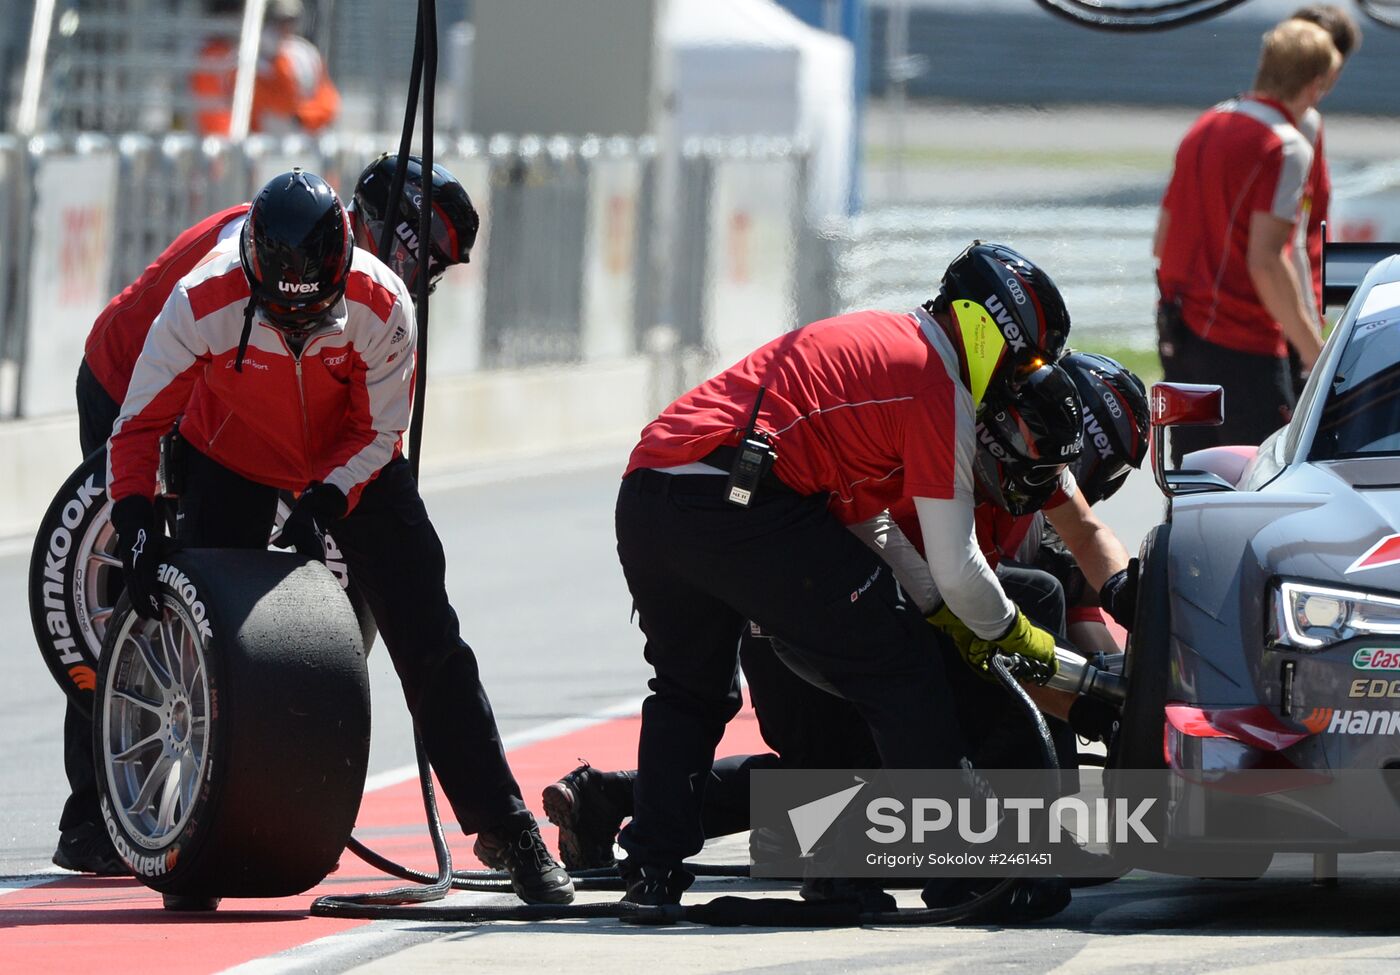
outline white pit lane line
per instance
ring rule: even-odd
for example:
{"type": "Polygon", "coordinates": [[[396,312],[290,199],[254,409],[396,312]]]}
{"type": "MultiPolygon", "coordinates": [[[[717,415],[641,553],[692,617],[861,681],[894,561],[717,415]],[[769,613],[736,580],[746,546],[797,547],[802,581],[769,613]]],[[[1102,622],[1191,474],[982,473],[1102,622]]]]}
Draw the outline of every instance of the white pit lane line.
{"type": "MultiPolygon", "coordinates": [[[[373,922],[226,969],[220,975],[270,975],[302,970],[331,971],[350,967],[413,945],[428,937],[443,937],[442,922],[419,922],[395,920],[391,927],[373,922]],[[417,932],[432,928],[431,935],[417,932]]],[[[504,737],[503,744],[507,752],[541,741],[564,736],[615,719],[640,714],[643,696],[623,700],[587,715],[556,720],[504,737]]],[[[366,778],[365,795],[417,778],[418,767],[415,763],[388,770],[366,778]]],[[[517,903],[515,895],[457,891],[448,896],[460,902],[486,905],[517,903]]],[[[43,874],[32,881],[37,885],[53,878],[43,874]]]]}

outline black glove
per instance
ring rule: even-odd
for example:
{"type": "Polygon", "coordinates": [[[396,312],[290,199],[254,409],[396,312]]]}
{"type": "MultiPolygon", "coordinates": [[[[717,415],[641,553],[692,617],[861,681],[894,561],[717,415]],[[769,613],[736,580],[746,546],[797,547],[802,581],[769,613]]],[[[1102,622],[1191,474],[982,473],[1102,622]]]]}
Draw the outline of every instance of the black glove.
{"type": "Polygon", "coordinates": [[[158,576],[158,567],[167,549],[167,538],[156,529],[154,507],[152,501],[144,497],[133,495],[117,501],[112,508],[111,521],[117,532],[119,552],[123,567],[126,589],[135,612],[146,619],[159,619],[162,614],[158,576]]]}
{"type": "Polygon", "coordinates": [[[1107,580],[1099,591],[1100,604],[1114,620],[1127,629],[1131,630],[1134,624],[1138,586],[1139,562],[1138,558],[1131,558],[1127,568],[1116,573],[1107,580]]]}
{"type": "Polygon", "coordinates": [[[304,490],[289,514],[273,544],[279,547],[295,549],[298,553],[320,561],[325,561],[324,536],[331,524],[344,516],[347,508],[347,497],[333,486],[322,483],[313,483],[304,490]]]}

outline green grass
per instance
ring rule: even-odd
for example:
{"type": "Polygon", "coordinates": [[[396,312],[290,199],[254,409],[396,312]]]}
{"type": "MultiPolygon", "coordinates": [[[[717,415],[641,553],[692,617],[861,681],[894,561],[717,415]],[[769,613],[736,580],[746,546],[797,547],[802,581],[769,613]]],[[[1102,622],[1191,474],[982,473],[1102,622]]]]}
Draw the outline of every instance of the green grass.
{"type": "MultiPolygon", "coordinates": [[[[1151,171],[1170,169],[1172,158],[1168,152],[1128,149],[1110,150],[1066,149],[1016,149],[923,145],[909,145],[903,149],[902,159],[905,165],[995,165],[1032,166],[1055,169],[1112,168],[1151,171]]],[[[873,165],[891,164],[896,160],[896,150],[887,144],[869,144],[864,149],[866,161],[873,165]]]]}
{"type": "Polygon", "coordinates": [[[1071,334],[1070,347],[1081,351],[1098,353],[1113,358],[1134,373],[1148,386],[1159,380],[1163,377],[1160,362],[1155,348],[1145,349],[1118,347],[1088,343],[1081,345],[1074,342],[1071,334]]]}

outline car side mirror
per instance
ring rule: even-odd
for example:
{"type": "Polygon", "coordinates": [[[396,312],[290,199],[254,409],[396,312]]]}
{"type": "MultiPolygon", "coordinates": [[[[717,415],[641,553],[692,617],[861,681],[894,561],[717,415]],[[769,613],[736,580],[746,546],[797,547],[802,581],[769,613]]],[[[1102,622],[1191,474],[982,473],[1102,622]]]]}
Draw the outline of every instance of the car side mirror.
{"type": "Polygon", "coordinates": [[[1217,475],[1206,471],[1180,470],[1167,471],[1165,457],[1165,431],[1170,426],[1217,426],[1224,422],[1223,387],[1212,385],[1159,382],[1151,387],[1149,395],[1151,452],[1154,477],[1161,491],[1168,497],[1214,491],[1235,490],[1235,486],[1217,475]]]}

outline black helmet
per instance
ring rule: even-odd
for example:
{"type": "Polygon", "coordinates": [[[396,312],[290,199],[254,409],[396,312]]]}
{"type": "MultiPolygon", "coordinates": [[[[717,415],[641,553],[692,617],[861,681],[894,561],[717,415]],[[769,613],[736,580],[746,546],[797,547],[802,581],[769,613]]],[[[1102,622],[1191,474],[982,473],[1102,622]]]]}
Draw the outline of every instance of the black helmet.
{"type": "Polygon", "coordinates": [[[1077,482],[1088,503],[1093,504],[1112,496],[1123,483],[1130,468],[1140,467],[1148,448],[1149,406],[1143,382],[1118,362],[1103,355],[1072,351],[1062,358],[1059,364],[1075,383],[1083,408],[1085,447],[1073,469],[1077,482]]]}
{"type": "Polygon", "coordinates": [[[980,414],[976,432],[978,444],[973,466],[976,487],[983,498],[1018,516],[1038,510],[1047,502],[1059,484],[1062,471],[1079,457],[1083,443],[1083,424],[1080,404],[1073,381],[1059,367],[1045,364],[1028,375],[1018,387],[1015,397],[997,394],[989,400],[980,414]]]}
{"type": "Polygon", "coordinates": [[[353,239],[347,214],[333,189],[319,176],[295,169],[272,178],[257,194],[246,217],[240,241],[240,258],[251,289],[250,305],[258,306],[272,325],[295,335],[317,327],[331,314],[345,292],[353,254],[353,239]]]}
{"type": "MultiPolygon", "coordinates": [[[[414,291],[418,262],[418,236],[422,190],[422,161],[416,154],[409,157],[402,196],[396,207],[389,207],[389,197],[398,157],[387,153],[380,156],[363,171],[356,185],[350,206],[360,246],[376,254],[386,213],[395,223],[388,263],[410,289],[414,291]]],[[[479,230],[479,216],[463,186],[445,167],[434,164],[433,169],[430,256],[430,276],[433,284],[447,266],[467,262],[479,230]]]]}
{"type": "Polygon", "coordinates": [[[974,398],[979,403],[985,391],[1007,390],[1046,362],[1053,363],[1061,356],[1071,323],[1060,293],[1046,272],[1013,249],[1000,244],[975,241],[945,270],[939,294],[929,310],[945,310],[954,318],[954,332],[960,339],[974,398]]]}

